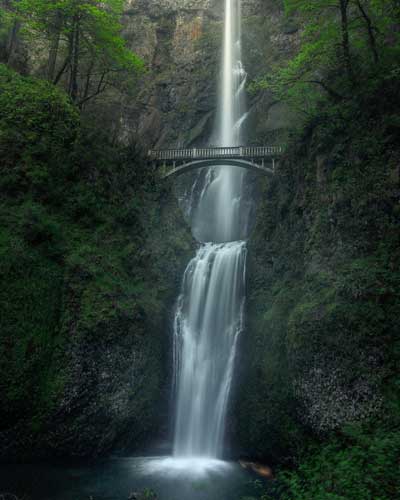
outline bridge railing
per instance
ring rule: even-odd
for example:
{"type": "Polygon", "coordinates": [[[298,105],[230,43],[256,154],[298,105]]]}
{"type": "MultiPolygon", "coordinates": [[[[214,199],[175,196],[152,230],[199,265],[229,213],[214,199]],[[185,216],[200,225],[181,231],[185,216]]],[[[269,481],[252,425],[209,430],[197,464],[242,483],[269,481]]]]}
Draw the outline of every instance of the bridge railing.
{"type": "Polygon", "coordinates": [[[148,155],[152,160],[165,161],[171,160],[175,161],[195,159],[235,158],[262,158],[279,156],[283,151],[282,147],[278,146],[273,146],[251,147],[241,146],[237,147],[199,148],[187,149],[177,149],[155,150],[149,150],[148,155]]]}

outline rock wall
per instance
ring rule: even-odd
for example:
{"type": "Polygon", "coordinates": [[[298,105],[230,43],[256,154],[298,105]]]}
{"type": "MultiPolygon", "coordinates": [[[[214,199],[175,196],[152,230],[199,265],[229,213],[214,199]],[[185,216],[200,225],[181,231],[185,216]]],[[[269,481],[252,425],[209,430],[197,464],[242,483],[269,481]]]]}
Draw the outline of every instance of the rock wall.
{"type": "MultiPolygon", "coordinates": [[[[148,66],[148,71],[138,96],[128,100],[124,98],[119,103],[118,125],[120,137],[125,139],[135,133],[144,145],[158,147],[187,146],[205,144],[211,140],[215,121],[221,56],[224,0],[180,0],[172,1],[150,0],[132,0],[127,3],[124,19],[124,36],[129,47],[143,57],[148,66]]],[[[244,0],[242,4],[243,26],[244,65],[249,75],[249,81],[265,74],[274,62],[294,51],[299,42],[298,26],[284,19],[281,0],[244,0]]],[[[249,96],[249,105],[252,111],[248,120],[249,142],[261,144],[275,139],[276,131],[287,128],[291,118],[286,108],[272,100],[268,92],[261,95],[249,96]]]]}
{"type": "Polygon", "coordinates": [[[65,456],[100,456],[112,450],[138,450],[146,443],[165,437],[169,430],[169,393],[172,311],[179,291],[181,275],[193,251],[190,235],[171,194],[164,193],[163,198],[145,206],[145,210],[154,211],[155,225],[147,227],[141,241],[117,229],[112,244],[104,234],[104,242],[93,248],[88,240],[86,249],[74,250],[61,258],[66,260],[58,264],[20,241],[19,237],[8,237],[8,227],[2,234],[0,266],[4,271],[1,278],[2,334],[0,338],[0,358],[2,362],[0,392],[4,406],[0,414],[0,460],[19,460],[32,457],[65,456]],[[7,267],[5,260],[14,244],[22,244],[7,267]],[[18,306],[9,308],[10,301],[18,306]]]}
{"type": "MultiPolygon", "coordinates": [[[[112,87],[85,105],[86,113],[94,115],[96,120],[116,138],[126,143],[135,136],[144,148],[201,145],[211,142],[215,123],[220,70],[223,29],[224,0],[126,0],[123,18],[123,35],[129,48],[143,58],[146,66],[146,73],[137,83],[131,82],[124,87],[123,81],[117,88],[112,87]]],[[[284,17],[282,0],[242,0],[242,18],[243,62],[248,75],[248,83],[268,73],[272,66],[294,52],[300,41],[300,30],[295,20],[284,17]]],[[[267,91],[249,96],[249,105],[251,112],[247,119],[248,142],[254,144],[274,143],[293,121],[293,117],[284,105],[275,101],[267,91]]],[[[10,64],[21,73],[45,76],[46,60],[49,48],[42,43],[29,44],[20,39],[10,64]]],[[[0,40],[0,56],[3,49],[4,40],[0,40]]]]}
{"type": "Polygon", "coordinates": [[[395,368],[398,358],[397,342],[400,316],[398,231],[399,225],[399,156],[390,131],[384,126],[385,118],[363,116],[338,124],[323,119],[304,133],[303,138],[293,145],[279,165],[274,179],[265,183],[255,228],[249,243],[247,326],[240,349],[241,357],[238,363],[238,387],[233,410],[232,441],[239,442],[241,451],[277,462],[295,456],[308,441],[341,432],[349,425],[368,423],[370,429],[378,428],[380,419],[396,410],[397,372],[395,368]]]}
{"type": "Polygon", "coordinates": [[[40,79],[23,77],[0,64],[0,149],[2,153],[0,190],[1,194],[0,221],[0,461],[55,456],[96,456],[117,449],[138,450],[144,443],[168,431],[170,362],[172,313],[184,269],[194,250],[192,238],[170,189],[140,158],[136,145],[128,147],[113,143],[102,129],[82,123],[79,112],[61,90],[40,79]]]}

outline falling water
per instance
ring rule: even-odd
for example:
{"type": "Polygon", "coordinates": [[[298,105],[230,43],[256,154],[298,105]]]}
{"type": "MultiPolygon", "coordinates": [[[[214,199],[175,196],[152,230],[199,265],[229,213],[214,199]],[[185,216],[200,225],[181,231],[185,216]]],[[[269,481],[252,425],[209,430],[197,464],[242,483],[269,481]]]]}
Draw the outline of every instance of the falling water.
{"type": "MultiPolygon", "coordinates": [[[[194,236],[201,241],[232,241],[246,238],[247,234],[248,217],[250,208],[243,196],[243,184],[245,177],[244,170],[226,166],[209,169],[206,178],[206,184],[195,207],[192,207],[192,223],[194,236]]],[[[215,141],[221,146],[240,146],[242,139],[242,126],[247,116],[245,105],[245,83],[247,76],[241,60],[241,15],[240,0],[225,0],[224,36],[222,70],[218,107],[218,128],[215,141]]]]}
{"type": "Polygon", "coordinates": [[[231,383],[237,338],[242,326],[245,252],[245,243],[241,241],[221,244],[208,243],[201,246],[196,256],[190,263],[185,272],[183,289],[176,317],[176,357],[179,373],[179,388],[174,451],[176,455],[185,456],[197,455],[215,457],[219,455],[221,451],[227,400],[231,383]]]}
{"type": "MultiPolygon", "coordinates": [[[[183,458],[194,457],[216,458],[221,456],[227,406],[232,380],[237,340],[243,325],[243,314],[246,248],[245,238],[247,230],[248,211],[243,199],[244,174],[242,170],[224,166],[210,168],[204,177],[205,181],[193,211],[192,223],[195,236],[203,242],[185,272],[175,317],[174,332],[174,353],[176,400],[174,447],[174,456],[183,458]]],[[[241,63],[240,0],[225,0],[224,40],[221,84],[219,102],[219,113],[218,141],[221,146],[239,146],[241,139],[241,126],[245,119],[244,92],[246,74],[241,63]]]]}

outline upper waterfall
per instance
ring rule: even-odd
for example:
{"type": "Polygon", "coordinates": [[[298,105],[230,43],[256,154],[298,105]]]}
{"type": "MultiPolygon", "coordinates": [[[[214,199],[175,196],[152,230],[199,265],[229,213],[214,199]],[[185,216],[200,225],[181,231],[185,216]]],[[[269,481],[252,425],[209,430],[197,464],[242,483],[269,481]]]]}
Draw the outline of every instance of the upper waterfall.
{"type": "Polygon", "coordinates": [[[177,409],[175,429],[174,454],[180,456],[201,456],[216,457],[221,455],[227,405],[232,379],[237,338],[242,328],[246,249],[243,241],[224,244],[203,244],[186,269],[175,319],[175,368],[177,388],[177,409]]]}
{"type": "Polygon", "coordinates": [[[220,88],[219,105],[218,116],[219,114],[219,128],[218,135],[219,145],[224,146],[235,146],[240,145],[241,139],[241,126],[234,126],[239,123],[245,114],[244,103],[244,85],[247,76],[242,63],[241,36],[241,3],[237,0],[226,0],[225,5],[223,52],[222,72],[220,88]]]}
{"type": "MultiPolygon", "coordinates": [[[[193,232],[196,238],[202,241],[213,241],[222,242],[246,239],[248,231],[248,220],[251,207],[245,198],[243,186],[245,175],[243,169],[233,169],[223,166],[210,169],[205,178],[205,183],[196,206],[192,207],[193,219],[193,232]]],[[[219,87],[218,110],[218,126],[215,136],[219,146],[237,146],[241,144],[242,138],[242,126],[247,115],[245,101],[245,82],[247,77],[242,61],[241,38],[241,0],[225,0],[225,10],[223,35],[222,68],[219,87]]]]}

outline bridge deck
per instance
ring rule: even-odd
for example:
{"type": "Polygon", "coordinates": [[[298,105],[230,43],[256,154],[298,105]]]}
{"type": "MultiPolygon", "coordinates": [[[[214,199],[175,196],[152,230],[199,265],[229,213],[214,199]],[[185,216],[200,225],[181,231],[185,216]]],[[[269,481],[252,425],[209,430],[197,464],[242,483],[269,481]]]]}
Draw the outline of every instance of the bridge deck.
{"type": "Polygon", "coordinates": [[[182,161],[195,159],[198,160],[218,159],[223,158],[231,159],[240,158],[254,159],[261,158],[274,158],[280,156],[282,153],[282,148],[278,146],[250,147],[239,146],[239,147],[198,148],[188,149],[177,149],[155,150],[149,150],[148,155],[153,161],[182,161]]]}

